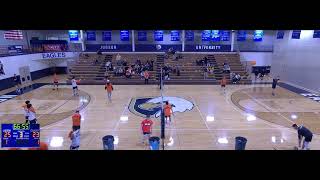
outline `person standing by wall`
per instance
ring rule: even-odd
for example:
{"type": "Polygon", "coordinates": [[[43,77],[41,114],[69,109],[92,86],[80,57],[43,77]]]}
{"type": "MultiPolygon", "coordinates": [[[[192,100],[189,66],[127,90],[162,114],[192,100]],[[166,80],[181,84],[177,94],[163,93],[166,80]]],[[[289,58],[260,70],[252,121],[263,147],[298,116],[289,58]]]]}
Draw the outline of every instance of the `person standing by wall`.
{"type": "Polygon", "coordinates": [[[20,86],[21,82],[20,84],[20,79],[15,73],[13,79],[16,89],[16,93],[19,94],[21,94],[21,90],[20,86]]]}
{"type": "Polygon", "coordinates": [[[121,58],[120,54],[117,54],[116,56],[116,60],[117,62],[121,60],[121,58]]]}
{"type": "Polygon", "coordinates": [[[273,79],[272,88],[272,95],[275,96],[275,90],[279,80],[280,80],[278,75],[277,77],[273,79]]]}

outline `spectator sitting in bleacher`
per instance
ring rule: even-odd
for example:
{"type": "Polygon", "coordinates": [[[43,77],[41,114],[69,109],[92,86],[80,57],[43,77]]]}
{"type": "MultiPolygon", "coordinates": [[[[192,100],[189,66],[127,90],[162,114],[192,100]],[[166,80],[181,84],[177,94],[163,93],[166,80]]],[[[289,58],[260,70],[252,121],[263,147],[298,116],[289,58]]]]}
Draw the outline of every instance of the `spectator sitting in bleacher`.
{"type": "Polygon", "coordinates": [[[110,82],[109,75],[105,75],[104,81],[106,82],[104,83],[110,82]]]}
{"type": "Polygon", "coordinates": [[[230,75],[230,79],[231,79],[233,84],[237,83],[236,82],[236,74],[233,72],[231,72],[230,75]]]}
{"type": "Polygon", "coordinates": [[[176,51],[173,57],[173,60],[178,60],[183,58],[179,51],[176,51]]]}
{"type": "Polygon", "coordinates": [[[140,70],[141,68],[139,64],[135,64],[134,66],[134,70],[138,75],[140,72],[140,70]]]}
{"type": "Polygon", "coordinates": [[[122,55],[118,54],[116,56],[116,61],[120,61],[121,60],[121,56],[122,55]]]}
{"type": "Polygon", "coordinates": [[[204,67],[204,79],[207,79],[208,77],[208,69],[209,71],[208,67],[204,67]]]}
{"type": "Polygon", "coordinates": [[[122,76],[124,72],[124,71],[123,67],[119,66],[114,68],[115,69],[114,72],[115,76],[122,76]]]}
{"type": "Polygon", "coordinates": [[[166,71],[170,70],[169,69],[168,65],[167,64],[163,66],[163,70],[166,71]]]}
{"type": "Polygon", "coordinates": [[[175,51],[173,47],[169,48],[167,53],[170,55],[174,55],[176,51],[175,51]]]}
{"type": "Polygon", "coordinates": [[[87,54],[81,54],[81,57],[88,58],[90,56],[87,54]]]}
{"type": "Polygon", "coordinates": [[[166,80],[170,80],[170,76],[169,71],[165,71],[164,77],[166,77],[164,79],[166,80]]]}
{"type": "Polygon", "coordinates": [[[116,63],[117,66],[122,66],[123,64],[122,60],[117,60],[116,63]]]}
{"type": "Polygon", "coordinates": [[[208,61],[207,57],[204,57],[203,64],[203,66],[207,66],[208,62],[208,61]]]}
{"type": "Polygon", "coordinates": [[[109,61],[111,60],[107,61],[105,65],[106,71],[108,71],[109,70],[111,65],[111,61],[109,61]]]}
{"type": "Polygon", "coordinates": [[[109,67],[109,71],[113,71],[114,67],[113,69],[113,64],[111,63],[109,67]]]}
{"type": "Polygon", "coordinates": [[[129,67],[126,71],[125,75],[127,79],[128,78],[131,78],[132,74],[131,67],[129,67]]]}
{"type": "Polygon", "coordinates": [[[238,72],[237,74],[232,72],[230,74],[230,79],[231,79],[233,84],[235,84],[239,82],[240,82],[241,78],[240,74],[238,72]]]}
{"type": "Polygon", "coordinates": [[[135,63],[137,65],[141,65],[141,60],[138,58],[135,63]]]}
{"type": "Polygon", "coordinates": [[[199,66],[201,65],[201,61],[200,60],[196,60],[196,65],[199,66]]]}
{"type": "Polygon", "coordinates": [[[172,68],[167,64],[164,69],[165,69],[165,79],[168,80],[170,79],[170,73],[172,70],[172,68]]]}
{"type": "Polygon", "coordinates": [[[237,84],[239,81],[240,83],[241,77],[239,73],[238,72],[235,77],[236,79],[237,84]]]}
{"type": "Polygon", "coordinates": [[[223,66],[223,73],[230,73],[230,67],[228,63],[227,65],[226,61],[223,66]]]}
{"type": "Polygon", "coordinates": [[[128,64],[126,60],[124,59],[122,63],[123,66],[127,66],[127,64],[128,64]]]}
{"type": "Polygon", "coordinates": [[[153,71],[154,60],[151,60],[151,71],[153,71]]]}
{"type": "Polygon", "coordinates": [[[260,80],[264,80],[263,79],[265,75],[265,69],[261,69],[260,76],[260,78],[259,76],[260,80]]]}
{"type": "Polygon", "coordinates": [[[259,70],[257,69],[256,68],[254,72],[255,76],[255,80],[257,80],[259,74],[259,70]]]}
{"type": "Polygon", "coordinates": [[[140,77],[142,81],[144,78],[144,70],[141,70],[139,74],[140,74],[140,77]]]}
{"type": "Polygon", "coordinates": [[[177,65],[173,65],[172,72],[172,73],[176,73],[177,71],[177,65]]]}
{"type": "Polygon", "coordinates": [[[214,66],[207,66],[209,73],[212,74],[214,73],[214,66]]]}

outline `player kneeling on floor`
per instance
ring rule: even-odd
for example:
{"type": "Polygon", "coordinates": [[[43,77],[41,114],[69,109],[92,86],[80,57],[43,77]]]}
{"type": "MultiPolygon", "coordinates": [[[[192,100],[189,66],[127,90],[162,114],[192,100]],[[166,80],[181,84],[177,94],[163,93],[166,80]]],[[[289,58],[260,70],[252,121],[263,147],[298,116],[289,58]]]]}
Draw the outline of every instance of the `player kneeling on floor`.
{"type": "Polygon", "coordinates": [[[147,115],[146,119],[144,119],[141,123],[141,127],[143,135],[142,143],[145,144],[145,141],[148,142],[151,134],[152,134],[152,128],[153,122],[150,118],[150,115],[147,115]]]}
{"type": "Polygon", "coordinates": [[[309,144],[312,140],[312,136],[313,136],[312,132],[310,130],[303,126],[298,126],[297,124],[293,124],[292,127],[298,131],[298,141],[299,149],[301,146],[302,138],[304,138],[303,144],[302,147],[303,150],[309,150],[309,144]]]}

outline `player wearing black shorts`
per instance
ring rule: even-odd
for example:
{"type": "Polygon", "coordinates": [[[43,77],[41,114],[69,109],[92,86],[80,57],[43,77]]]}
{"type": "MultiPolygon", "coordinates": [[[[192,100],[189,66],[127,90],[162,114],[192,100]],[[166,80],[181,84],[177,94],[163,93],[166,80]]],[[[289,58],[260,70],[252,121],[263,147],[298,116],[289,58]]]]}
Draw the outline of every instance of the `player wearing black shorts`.
{"type": "Polygon", "coordinates": [[[293,124],[292,127],[297,130],[298,134],[298,141],[299,139],[298,143],[299,147],[301,147],[301,143],[303,136],[304,138],[304,139],[302,147],[303,150],[309,150],[309,144],[312,140],[313,134],[310,130],[303,126],[298,126],[297,124],[293,124]]]}
{"type": "Polygon", "coordinates": [[[275,93],[274,92],[276,88],[277,84],[280,79],[279,80],[279,76],[276,77],[278,78],[274,78],[272,84],[272,95],[275,96],[275,93]]]}
{"type": "Polygon", "coordinates": [[[17,94],[20,94],[21,92],[20,83],[20,79],[15,73],[13,79],[15,85],[17,89],[16,90],[17,94]]]}

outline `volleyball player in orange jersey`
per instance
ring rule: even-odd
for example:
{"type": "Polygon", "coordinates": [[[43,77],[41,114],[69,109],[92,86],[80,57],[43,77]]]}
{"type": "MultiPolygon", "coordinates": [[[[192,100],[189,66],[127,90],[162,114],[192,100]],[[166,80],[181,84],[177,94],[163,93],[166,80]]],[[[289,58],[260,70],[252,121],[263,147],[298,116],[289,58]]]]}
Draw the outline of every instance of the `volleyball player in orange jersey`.
{"type": "Polygon", "coordinates": [[[57,73],[54,73],[53,80],[53,90],[55,90],[55,86],[57,91],[58,89],[58,78],[56,74],[57,73]]]}
{"type": "Polygon", "coordinates": [[[172,111],[173,113],[172,107],[176,107],[173,105],[169,104],[169,103],[167,100],[166,103],[164,106],[164,113],[166,124],[168,123],[168,119],[169,119],[169,123],[171,123],[171,119],[172,111]]]}
{"type": "Polygon", "coordinates": [[[222,80],[220,82],[221,87],[223,90],[223,94],[225,94],[226,87],[227,81],[225,76],[223,76],[222,80]]]}
{"type": "Polygon", "coordinates": [[[107,95],[110,102],[112,102],[111,97],[113,89],[114,91],[112,84],[110,82],[107,82],[106,86],[105,84],[105,90],[107,91],[107,95]]]}

